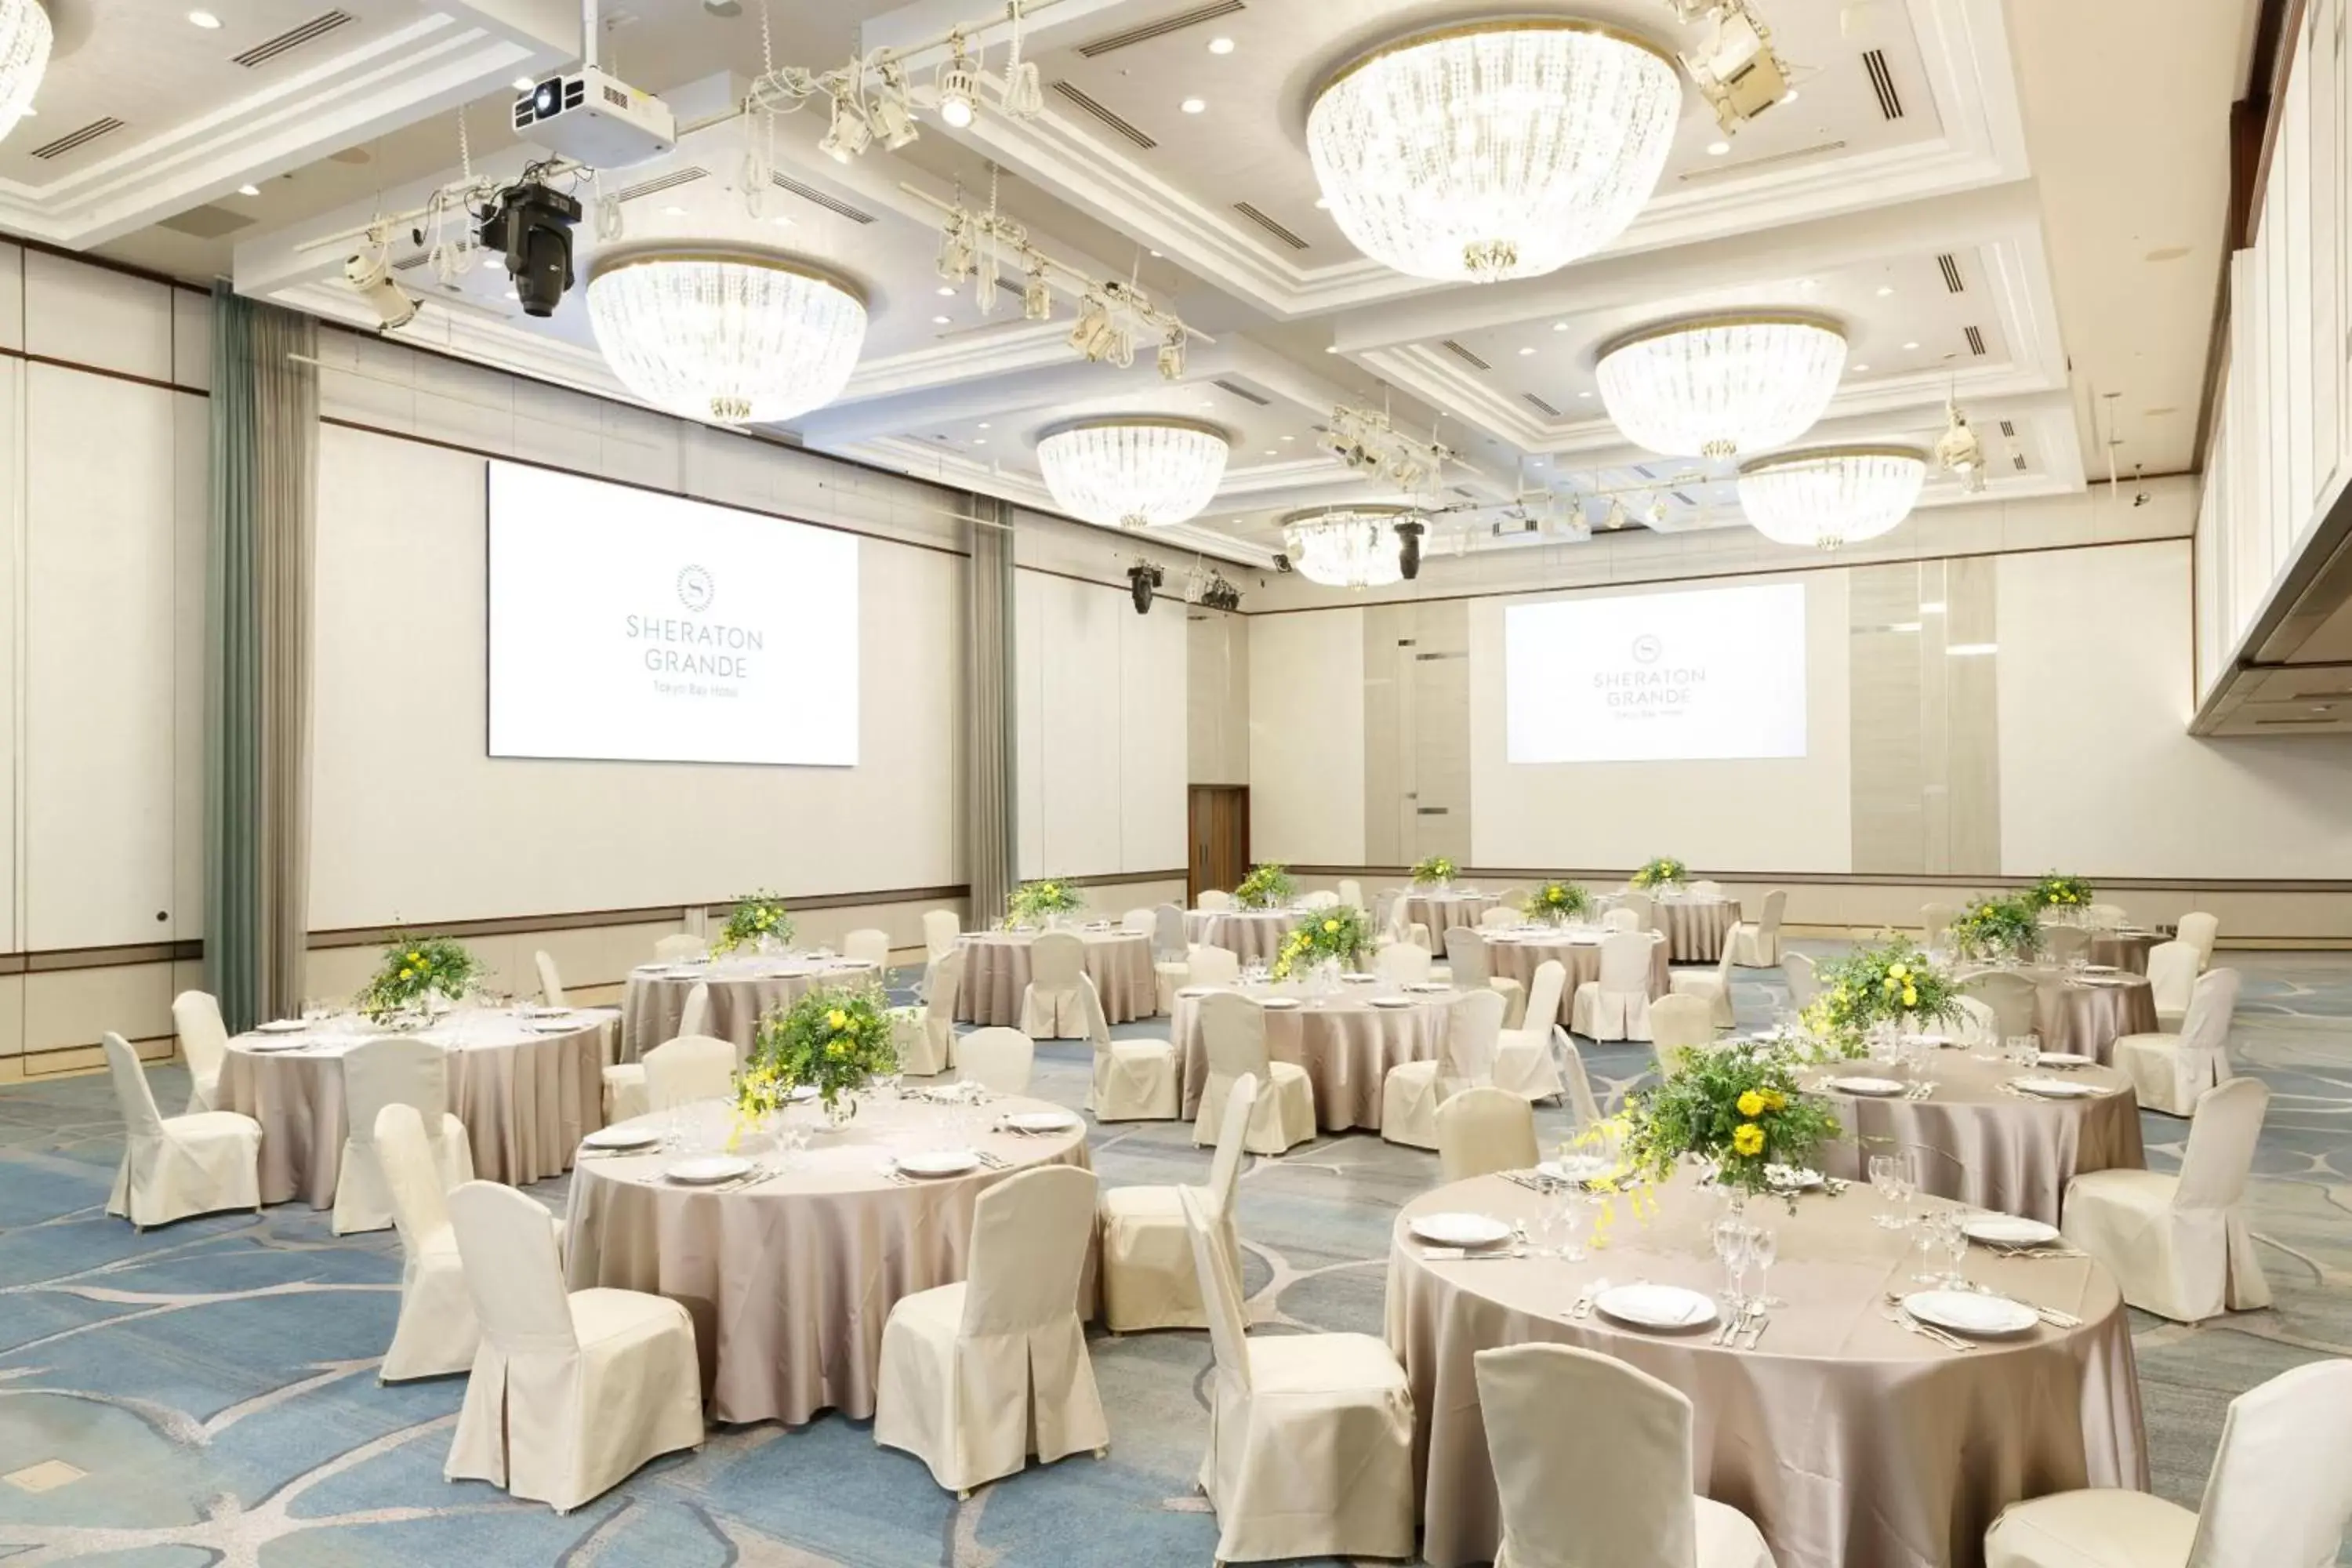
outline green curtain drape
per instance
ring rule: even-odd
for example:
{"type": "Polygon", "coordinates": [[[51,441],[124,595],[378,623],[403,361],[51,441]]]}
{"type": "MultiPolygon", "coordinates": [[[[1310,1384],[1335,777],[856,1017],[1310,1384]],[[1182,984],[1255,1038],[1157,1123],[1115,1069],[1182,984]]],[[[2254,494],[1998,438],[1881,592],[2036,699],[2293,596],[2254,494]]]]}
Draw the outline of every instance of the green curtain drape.
{"type": "Polygon", "coordinates": [[[1017,802],[1014,663],[1014,568],[1010,509],[997,500],[969,496],[971,553],[968,582],[965,663],[968,721],[965,777],[967,872],[973,923],[981,926],[1003,913],[1017,863],[1017,802]]]}
{"type": "Polygon", "coordinates": [[[299,1007],[307,927],[312,570],[318,405],[315,323],[310,318],[237,297],[222,282],[213,298],[209,521],[206,562],[205,954],[207,983],[232,1032],[299,1007]]]}

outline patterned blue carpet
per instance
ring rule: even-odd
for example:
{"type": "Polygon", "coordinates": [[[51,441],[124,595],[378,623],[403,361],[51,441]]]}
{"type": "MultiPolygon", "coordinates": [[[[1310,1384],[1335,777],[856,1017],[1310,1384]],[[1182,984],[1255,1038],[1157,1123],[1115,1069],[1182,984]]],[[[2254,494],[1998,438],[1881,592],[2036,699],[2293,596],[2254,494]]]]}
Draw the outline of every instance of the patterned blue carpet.
{"type": "MultiPolygon", "coordinates": [[[[100,1213],[121,1141],[107,1079],[90,1077],[0,1090],[0,1564],[18,1568],[65,1561],[132,1568],[450,1563],[811,1568],[823,1564],[1025,1568],[1204,1564],[1213,1554],[1214,1526],[1190,1485],[1204,1435],[1205,1336],[1174,1332],[1095,1340],[1092,1353],[1114,1432],[1111,1458],[1034,1468],[957,1503],[913,1458],[875,1447],[866,1424],[825,1416],[797,1431],[765,1426],[717,1431],[702,1454],[663,1460],[568,1518],[440,1474],[463,1379],[381,1387],[372,1375],[396,1315],[398,1247],[390,1232],[338,1241],[305,1206],[190,1221],[142,1237],[100,1213]]],[[[2293,1364],[2351,1350],[2352,963],[2339,955],[2231,955],[2249,981],[2232,1043],[2240,1065],[2274,1089],[2252,1204],[2278,1305],[2195,1329],[2135,1320],[2158,1491],[2194,1505],[2231,1396],[2293,1364]]],[[[1396,1205],[1436,1182],[1434,1157],[1357,1134],[1322,1140],[1248,1169],[1240,1210],[1255,1313],[1265,1325],[1379,1332],[1387,1235],[1396,1205]]],[[[1108,1184],[1202,1179],[1207,1163],[1180,1127],[1141,1123],[1095,1134],[1094,1166],[1108,1184]]],[[[1085,1091],[1085,1050],[1072,1043],[1041,1048],[1037,1091],[1075,1107],[1085,1091]]],[[[1599,1090],[1620,1095],[1647,1064],[1647,1047],[1601,1047],[1588,1055],[1599,1090]]],[[[1760,1022],[1781,994],[1777,972],[1740,972],[1739,1013],[1760,1022]]],[[[2151,1163],[2176,1163],[2184,1124],[2147,1116],[2151,1163]]],[[[185,1086],[176,1068],[153,1072],[159,1102],[180,1104],[185,1086]]],[[[560,1208],[562,1182],[530,1189],[560,1208]]]]}

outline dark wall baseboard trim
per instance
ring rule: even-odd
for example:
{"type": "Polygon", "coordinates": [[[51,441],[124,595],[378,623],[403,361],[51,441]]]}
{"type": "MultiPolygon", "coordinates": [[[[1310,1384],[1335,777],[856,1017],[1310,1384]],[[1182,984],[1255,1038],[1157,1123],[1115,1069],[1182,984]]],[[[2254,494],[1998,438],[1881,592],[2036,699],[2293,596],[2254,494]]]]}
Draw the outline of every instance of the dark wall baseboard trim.
{"type": "Polygon", "coordinates": [[[168,942],[58,950],[41,950],[0,953],[0,976],[68,972],[100,968],[201,961],[204,950],[201,941],[168,942]]]}
{"type": "MultiPolygon", "coordinates": [[[[564,911],[457,921],[408,922],[400,927],[376,926],[311,931],[306,943],[311,951],[382,945],[396,931],[425,931],[462,940],[554,931],[669,922],[682,925],[688,910],[698,909],[722,919],[733,907],[732,900],[703,904],[688,903],[595,910],[564,911]]],[[[967,884],[946,884],[929,887],[782,897],[789,910],[801,911],[914,903],[937,903],[967,898],[967,884]]]]}
{"type": "MultiPolygon", "coordinates": [[[[1826,873],[1693,868],[1693,878],[1751,884],[1770,882],[1795,885],[1878,887],[1935,886],[1990,891],[2024,883],[2029,878],[1996,873],[1964,874],[1883,872],[1826,873]]],[[[2268,894],[2352,894],[2352,880],[2319,879],[2112,877],[2081,872],[2096,889],[2126,890],[2177,890],[2268,894]]],[[[1458,874],[1462,879],[1517,881],[1558,878],[1581,881],[1623,880],[1633,868],[1579,869],[1464,866],[1458,874]]],[[[1289,868],[1297,876],[1404,879],[1411,868],[1293,864],[1289,868]]]]}

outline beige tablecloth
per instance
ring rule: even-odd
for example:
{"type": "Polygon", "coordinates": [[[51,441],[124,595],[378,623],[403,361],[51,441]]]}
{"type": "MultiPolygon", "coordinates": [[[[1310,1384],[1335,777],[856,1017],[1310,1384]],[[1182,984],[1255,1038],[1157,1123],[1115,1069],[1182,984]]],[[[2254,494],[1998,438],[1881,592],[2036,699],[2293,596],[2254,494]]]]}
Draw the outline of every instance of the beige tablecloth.
{"type": "MultiPolygon", "coordinates": [[[[1914,1289],[1906,1234],[1874,1226],[1867,1191],[1802,1197],[1793,1216],[1775,1203],[1749,1210],[1779,1235],[1769,1291],[1785,1300],[1756,1350],[1715,1349],[1705,1333],[1657,1334],[1616,1326],[1601,1313],[1571,1321],[1562,1316],[1587,1280],[1671,1282],[1712,1294],[1726,1283],[1706,1234],[1724,1204],[1684,1179],[1662,1191],[1657,1216],[1643,1226],[1619,1199],[1612,1245],[1580,1264],[1550,1258],[1443,1263],[1422,1258],[1401,1217],[1392,1243],[1387,1296],[1388,1339],[1406,1366],[1419,1429],[1425,1560],[1439,1568],[1491,1560],[1499,1536],[1498,1507],[1471,1362],[1476,1351],[1533,1341],[1568,1343],[1614,1356],[1678,1387],[1695,1402],[1696,1481],[1701,1493],[1745,1511],[1760,1527],[1781,1568],[1930,1568],[1981,1563],[1981,1534],[2009,1501],[2083,1486],[2146,1489],[2149,1473],[2128,1322],[2112,1277],[2090,1259],[2009,1260],[1973,1247],[1964,1268],[1971,1279],[2084,1319],[2077,1331],[2039,1327],[2028,1336],[1956,1353],[1882,1317],[1885,1293],[1914,1289]]],[[[1440,1188],[1402,1211],[1471,1210],[1533,1225],[1547,1200],[1496,1175],[1440,1188]]]]}
{"type": "MultiPolygon", "coordinates": [[[[1410,993],[1412,1006],[1374,1007],[1365,997],[1378,990],[1399,995],[1391,986],[1351,986],[1318,1000],[1300,986],[1242,986],[1243,994],[1257,998],[1280,997],[1299,1001],[1296,1008],[1269,1008],[1265,1014],[1268,1057],[1302,1066],[1312,1082],[1318,1126],[1325,1129],[1381,1128],[1383,1083],[1389,1069],[1409,1060],[1435,1058],[1443,1042],[1447,1011],[1460,992],[1410,993]]],[[[1181,1066],[1183,1118],[1194,1118],[1207,1077],[1206,1042],[1200,1022],[1199,995],[1178,992],[1171,1032],[1181,1066]]]]}
{"type": "Polygon", "coordinates": [[[1497,902],[1496,896],[1480,893],[1443,893],[1429,891],[1409,891],[1404,895],[1404,921],[1422,924],[1428,929],[1435,953],[1443,957],[1445,931],[1455,926],[1476,926],[1486,909],[1497,902]]]}
{"type": "MultiPolygon", "coordinates": [[[[1018,1027],[1022,1000],[1030,978],[1030,947],[1037,932],[970,932],[961,938],[966,955],[966,966],[955,1013],[959,1021],[1018,1027]]],[[[1092,980],[1109,1021],[1114,1024],[1151,1017],[1158,1001],[1150,936],[1116,930],[1078,932],[1084,942],[1086,972],[1092,980]]]]}
{"type": "MultiPolygon", "coordinates": [[[[2104,1065],[2111,1060],[2115,1040],[2125,1035],[2157,1032],[2158,1025],[2151,984],[2144,974],[2079,977],[2047,966],[2027,966],[2012,970],[2033,982],[2036,989],[2034,1028],[2042,1050],[2090,1056],[2104,1065]]],[[[1963,983],[1985,970],[1962,969],[1955,976],[1963,983]]]]}
{"type": "MultiPolygon", "coordinates": [[[[2079,1172],[2146,1167],[2137,1103],[2126,1079],[2112,1068],[2043,1069],[2029,1074],[2009,1063],[1979,1061],[1964,1050],[1946,1049],[1933,1052],[1925,1072],[1938,1087],[1928,1100],[1872,1099],[1826,1091],[1844,1135],[1821,1151],[1818,1164],[1830,1174],[1863,1180],[1870,1154],[1911,1150],[1924,1192],[2056,1225],[2067,1183],[2079,1172]],[[2047,1077],[2095,1085],[2108,1091],[2095,1100],[2049,1100],[2006,1092],[2001,1086],[2019,1077],[2047,1077]]],[[[1830,1076],[1878,1075],[1885,1069],[1860,1061],[1830,1076]]]]}
{"type": "Polygon", "coordinates": [[[761,1018],[771,1010],[786,1007],[818,984],[863,986],[881,978],[872,963],[850,960],[730,958],[701,965],[646,965],[630,973],[623,1001],[621,1061],[633,1061],[677,1035],[687,1000],[696,984],[709,984],[710,1012],[707,1034],[734,1042],[740,1058],[753,1046],[761,1018]]]}
{"type": "MultiPolygon", "coordinates": [[[[873,1415],[883,1327],[898,1299],[966,1277],[974,1204],[981,1193],[1018,1170],[1053,1163],[1090,1169],[1083,1117],[1067,1132],[1029,1137],[984,1131],[1008,1113],[1059,1109],[1041,1100],[1002,1099],[978,1111],[979,1135],[967,1141],[946,1126],[940,1108],[913,1100],[867,1102],[845,1131],[817,1133],[801,1168],[749,1187],[713,1193],[669,1184],[660,1174],[678,1154],[583,1158],[572,1181],[565,1253],[570,1288],[611,1287],[659,1294],[681,1303],[692,1317],[710,1417],[730,1423],[776,1419],[797,1426],[829,1407],[858,1419],[873,1415]],[[1011,1168],[899,1185],[881,1167],[887,1158],[964,1142],[1008,1162],[1011,1168]]],[[[772,1166],[782,1157],[755,1133],[740,1152],[772,1166]]],[[[1095,1268],[1090,1255],[1078,1306],[1083,1319],[1092,1317],[1095,1268]]]]}
{"type": "Polygon", "coordinates": [[[1185,916],[1186,940],[1192,944],[1217,946],[1234,952],[1244,966],[1255,963],[1271,965],[1277,956],[1282,941],[1306,916],[1307,911],[1295,910],[1258,911],[1188,911],[1185,916]]]}
{"type": "MultiPolygon", "coordinates": [[[[1653,921],[1654,928],[1665,936],[1670,945],[1672,962],[1679,963],[1713,963],[1718,962],[1730,930],[1741,916],[1738,900],[1723,898],[1702,898],[1685,894],[1660,897],[1654,900],[1653,921]]],[[[1618,900],[1613,896],[1602,901],[1613,909],[1618,900]]]]}
{"type": "MultiPolygon", "coordinates": [[[[572,1016],[572,1028],[543,1035],[529,1028],[511,1011],[461,1011],[415,1036],[449,1049],[449,1109],[467,1125],[476,1177],[517,1185],[561,1175],[581,1137],[602,1125],[602,1068],[615,1018],[609,1009],[582,1008],[572,1016]]],[[[220,1079],[220,1108],[249,1115],[261,1124],[260,1185],[265,1204],[300,1199],[321,1210],[333,1205],[348,1130],[341,1058],[345,1049],[384,1032],[356,1018],[339,1018],[300,1036],[241,1035],[230,1040],[220,1079]],[[254,1049],[289,1040],[300,1042],[295,1049],[254,1049]]]]}
{"type": "MultiPolygon", "coordinates": [[[[1546,961],[1558,960],[1567,971],[1557,1017],[1550,1022],[1568,1026],[1576,988],[1582,983],[1599,979],[1601,932],[1595,929],[1578,940],[1565,935],[1490,932],[1486,936],[1492,974],[1514,979],[1531,991],[1536,970],[1546,961]]],[[[1648,994],[1654,999],[1667,994],[1670,988],[1669,942],[1662,937],[1654,942],[1648,994]]],[[[1537,1028],[1542,1021],[1530,1019],[1525,1026],[1537,1028]]]]}
{"type": "Polygon", "coordinates": [[[2108,966],[2135,974],[2146,974],[2148,951],[2154,946],[2167,939],[2160,934],[2149,931],[2098,931],[2092,935],[2087,954],[2090,963],[2108,966]]]}

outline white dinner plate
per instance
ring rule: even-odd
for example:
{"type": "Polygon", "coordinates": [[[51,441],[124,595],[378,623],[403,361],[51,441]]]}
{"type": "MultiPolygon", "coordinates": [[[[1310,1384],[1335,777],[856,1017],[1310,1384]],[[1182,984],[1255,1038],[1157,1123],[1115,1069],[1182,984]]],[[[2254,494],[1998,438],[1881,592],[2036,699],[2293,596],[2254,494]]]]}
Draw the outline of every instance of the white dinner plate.
{"type": "Polygon", "coordinates": [[[1367,999],[1370,1005],[1390,1009],[1398,1009],[1411,1007],[1416,1005],[1412,998],[1400,996],[1373,996],[1367,999]]]}
{"type": "Polygon", "coordinates": [[[1913,1033],[1902,1036],[1904,1043],[1933,1048],[1943,1048],[1954,1046],[1957,1042],[1946,1034],[1934,1032],[1913,1033]]]}
{"type": "Polygon", "coordinates": [[[978,1153],[967,1148],[931,1150],[899,1155],[896,1162],[897,1169],[907,1175],[924,1177],[943,1177],[965,1173],[978,1168],[980,1163],[978,1153]]]}
{"type": "Polygon", "coordinates": [[[2006,1247],[2029,1247],[2048,1245],[2060,1241],[2062,1234],[2057,1227],[2032,1218],[2000,1215],[1987,1215],[1971,1217],[1963,1222],[1962,1229],[1970,1238],[1990,1245],[2006,1247]]]}
{"type": "Polygon", "coordinates": [[[1379,977],[1376,973],[1360,972],[1347,972],[1341,975],[1342,981],[1350,984],[1368,984],[1376,983],[1379,977]]]}
{"type": "Polygon", "coordinates": [[[567,1006],[556,1006],[541,1005],[525,1005],[517,1009],[519,1015],[525,1019],[541,1019],[565,1017],[570,1016],[572,1009],[567,1006]]]}
{"type": "Polygon", "coordinates": [[[1024,1132],[1045,1132],[1066,1131],[1078,1124],[1078,1119],[1069,1111],[1057,1110],[1015,1113],[1004,1119],[1009,1126],[1024,1132]]]}
{"type": "Polygon", "coordinates": [[[2094,963],[2085,965],[2085,973],[2095,975],[2111,975],[2122,973],[2120,966],[2112,964],[2101,964],[2094,963]]]}
{"type": "Polygon", "coordinates": [[[1208,995],[1221,988],[1202,985],[1204,986],[1188,986],[1178,989],[1174,994],[1179,999],[1195,999],[1208,995]]]}
{"type": "Polygon", "coordinates": [[[726,1182],[749,1173],[754,1167],[749,1159],[731,1155],[711,1155],[688,1158],[671,1164],[664,1173],[668,1180],[688,1185],[707,1185],[726,1182]]]}
{"type": "Polygon", "coordinates": [[[1536,1169],[1538,1175],[1549,1180],[1580,1184],[1609,1174],[1614,1167],[1614,1162],[1601,1154],[1586,1153],[1539,1163],[1536,1169]]]}
{"type": "Polygon", "coordinates": [[[302,1048],[308,1043],[305,1039],[294,1037],[279,1036],[279,1037],[248,1041],[244,1047],[247,1051],[257,1054],[266,1054],[302,1048]]]}
{"type": "Polygon", "coordinates": [[[1604,1289],[1594,1296],[1592,1305],[1606,1316],[1634,1326],[1665,1330],[1691,1330],[1715,1322],[1717,1310],[1714,1300],[1696,1291],[1673,1285],[1634,1284],[1604,1289]]]}
{"type": "Polygon", "coordinates": [[[2101,1092],[2095,1086],[2064,1079],[2042,1078],[2021,1078],[2011,1080],[2014,1087],[2024,1092],[2044,1098],[2058,1099],[2076,1099],[2095,1097],[2101,1092]]]}
{"type": "Polygon", "coordinates": [[[1813,1169],[1780,1164],[1770,1164],[1766,1167],[1766,1178],[1769,1184],[1778,1191],[1810,1191],[1822,1188],[1826,1183],[1822,1173],[1813,1169]]]}
{"type": "Polygon", "coordinates": [[[656,1144],[661,1141],[661,1134],[656,1130],[623,1124],[601,1129],[586,1135],[581,1142],[584,1147],[607,1150],[638,1149],[656,1144]]]}
{"type": "Polygon", "coordinates": [[[2095,1065],[2095,1058],[2090,1056],[2074,1053],[2042,1052],[2037,1058],[2038,1065],[2063,1068],[2079,1068],[2095,1065]]]}
{"type": "Polygon", "coordinates": [[[1298,998],[1284,995],[1276,995],[1260,998],[1260,1005],[1266,1010],[1288,1010],[1297,1008],[1300,1005],[1298,998]]]}
{"type": "Polygon", "coordinates": [[[1827,1087],[1843,1093],[1860,1097],[1885,1098],[1904,1095],[1907,1086],[1897,1080],[1872,1076],[1834,1077],[1827,1080],[1827,1087]]]}
{"type": "Polygon", "coordinates": [[[1408,984],[1404,989],[1415,993],[1431,994],[1446,993],[1454,988],[1450,983],[1428,982],[1408,984]]]}
{"type": "Polygon", "coordinates": [[[810,1084],[802,1084],[793,1087],[786,1092],[785,1100],[789,1103],[804,1103],[819,1099],[820,1091],[816,1086],[810,1084]]]}
{"type": "Polygon", "coordinates": [[[523,1026],[530,1032],[538,1035],[555,1035],[575,1032],[586,1026],[567,1018],[543,1018],[526,1020],[523,1026]]]}
{"type": "Polygon", "coordinates": [[[1903,1309],[1918,1321],[1954,1332],[1979,1338],[2007,1337],[2032,1331],[2042,1321],[2034,1309],[2002,1297],[1969,1291],[1924,1290],[1904,1297],[1903,1309]]]}
{"type": "Polygon", "coordinates": [[[254,1032],[263,1034],[298,1034],[307,1032],[311,1026],[308,1021],[298,1019],[279,1019],[258,1024],[254,1026],[254,1032]]]}
{"type": "Polygon", "coordinates": [[[1409,1230],[1418,1238],[1435,1245],[1468,1249],[1494,1246],[1510,1239],[1514,1233],[1507,1224],[1490,1216],[1460,1211],[1444,1211],[1412,1216],[1408,1222],[1409,1230]]]}

